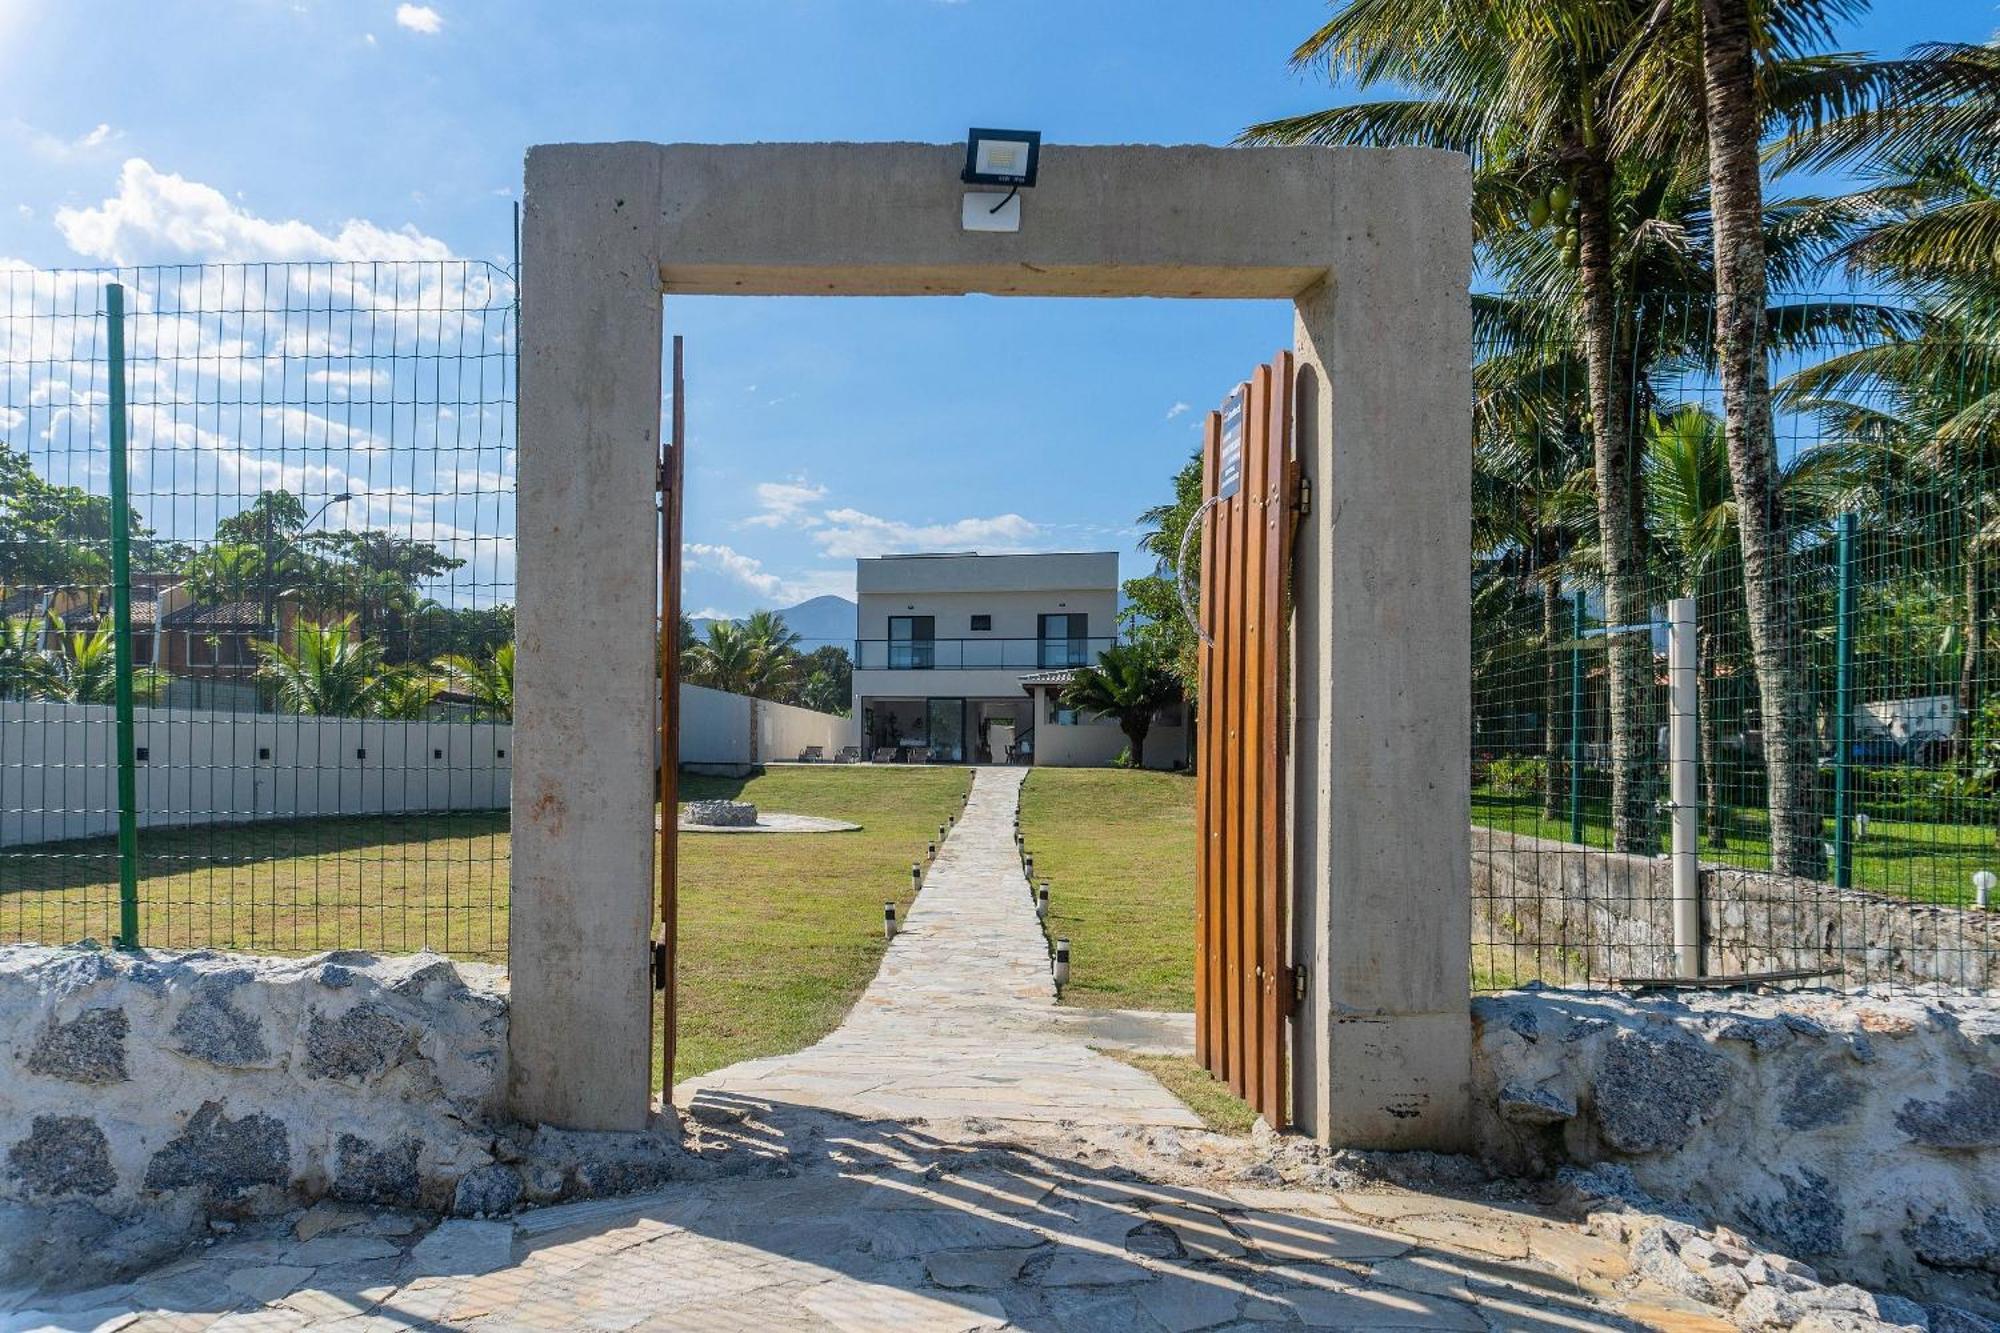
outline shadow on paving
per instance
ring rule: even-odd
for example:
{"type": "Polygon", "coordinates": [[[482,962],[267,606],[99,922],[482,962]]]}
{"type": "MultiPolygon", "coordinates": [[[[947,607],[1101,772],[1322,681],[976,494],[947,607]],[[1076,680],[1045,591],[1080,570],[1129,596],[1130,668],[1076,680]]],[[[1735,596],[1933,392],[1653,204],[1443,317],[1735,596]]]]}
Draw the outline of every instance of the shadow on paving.
{"type": "Polygon", "coordinates": [[[1156,1180],[1115,1165],[1112,1152],[1008,1138],[1002,1129],[964,1142],[935,1138],[913,1123],[857,1120],[823,1111],[704,1093],[692,1110],[698,1120],[727,1123],[745,1174],[675,1186],[644,1200],[609,1200],[521,1215],[513,1266],[463,1283],[398,1291],[373,1312],[401,1320],[604,1329],[973,1328],[1194,1330],[1245,1321],[1355,1329],[1626,1329],[1644,1326],[1608,1313],[1565,1279],[1537,1269],[1414,1240],[1343,1217],[1332,1197],[1299,1191],[1198,1188],[1156,1180]]]}
{"type": "MultiPolygon", "coordinates": [[[[1555,1331],[1646,1327],[1608,1311],[1567,1279],[1528,1265],[1363,1224],[1328,1194],[1237,1186],[1202,1188],[1154,1178],[1119,1164],[1139,1156],[1135,1137],[1084,1138],[1052,1124],[1021,1135],[993,1121],[954,1123],[965,1138],[936,1137],[918,1123],[855,1119],[823,1110],[703,1093],[689,1109],[696,1144],[687,1175],[649,1196],[596,1200],[525,1212],[508,1222],[453,1221],[428,1234],[390,1235],[413,1218],[360,1209],[352,1226],[300,1241],[294,1233],[236,1236],[128,1284],[55,1301],[37,1327],[284,1329],[339,1324],[355,1333],[378,1328],[697,1330],[846,1329],[1196,1330],[1251,1320],[1277,1327],[1555,1331]]],[[[1498,1225],[1539,1223],[1538,1214],[1488,1208],[1498,1225]]]]}

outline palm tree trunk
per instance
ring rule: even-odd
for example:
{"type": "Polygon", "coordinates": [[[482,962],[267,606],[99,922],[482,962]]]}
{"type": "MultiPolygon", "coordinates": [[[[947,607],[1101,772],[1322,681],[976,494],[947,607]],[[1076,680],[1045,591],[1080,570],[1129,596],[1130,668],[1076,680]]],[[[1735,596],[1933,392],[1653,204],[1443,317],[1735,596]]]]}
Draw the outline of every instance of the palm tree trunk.
{"type": "Polygon", "coordinates": [[[1562,745],[1561,725],[1567,672],[1555,645],[1561,640],[1563,601],[1559,584],[1552,578],[1542,579],[1542,630],[1545,649],[1543,722],[1543,765],[1542,818],[1553,821],[1562,816],[1562,796],[1568,784],[1562,745]]]}
{"type": "Polygon", "coordinates": [[[1132,757],[1132,765],[1134,769],[1144,769],[1144,742],[1149,730],[1150,716],[1144,725],[1128,725],[1122,727],[1130,745],[1132,757]]]}
{"type": "Polygon", "coordinates": [[[1702,0],[1702,46],[1717,289],[1717,344],[1725,411],[1725,432],[1739,522],[1749,636],[1760,695],[1769,799],[1772,865],[1778,873],[1820,878],[1825,872],[1808,668],[1785,563],[1764,329],[1767,303],[1759,145],[1749,0],[1702,0]]]}
{"type": "Polygon", "coordinates": [[[1957,694],[1959,714],[1955,724],[1955,747],[1962,762],[1970,762],[1973,756],[1971,742],[1976,714],[1980,706],[1979,689],[1979,672],[1985,649],[1985,620],[1983,562],[1978,547],[1978,522],[1969,541],[1964,558],[1964,596],[1966,608],[1966,633],[1957,694]]]}
{"type": "MultiPolygon", "coordinates": [[[[1619,344],[1617,298],[1612,270],[1611,169],[1601,154],[1592,151],[1578,170],[1577,194],[1580,283],[1583,295],[1584,339],[1591,407],[1599,533],[1604,562],[1606,618],[1613,627],[1645,622],[1648,610],[1637,463],[1632,444],[1633,404],[1619,344]]],[[[1654,686],[1650,636],[1642,632],[1611,635],[1607,645],[1611,723],[1613,847],[1619,851],[1651,852],[1657,836],[1653,814],[1652,715],[1654,686]]]]}
{"type": "Polygon", "coordinates": [[[1698,648],[1699,666],[1697,677],[1700,760],[1702,772],[1703,817],[1706,828],[1706,840],[1711,847],[1721,849],[1727,846],[1729,812],[1723,796],[1718,763],[1718,723],[1715,696],[1717,680],[1715,656],[1709,643],[1701,641],[1698,648]]]}

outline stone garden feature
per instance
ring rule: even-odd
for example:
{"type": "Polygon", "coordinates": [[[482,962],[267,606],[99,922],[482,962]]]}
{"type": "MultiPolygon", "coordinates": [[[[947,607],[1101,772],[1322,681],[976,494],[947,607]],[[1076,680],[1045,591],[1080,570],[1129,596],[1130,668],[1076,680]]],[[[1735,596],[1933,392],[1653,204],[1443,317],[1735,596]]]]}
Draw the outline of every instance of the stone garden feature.
{"type": "Polygon", "coordinates": [[[688,825],[707,827],[751,827],[758,823],[758,808],[752,803],[719,799],[688,802],[682,821],[688,825]]]}

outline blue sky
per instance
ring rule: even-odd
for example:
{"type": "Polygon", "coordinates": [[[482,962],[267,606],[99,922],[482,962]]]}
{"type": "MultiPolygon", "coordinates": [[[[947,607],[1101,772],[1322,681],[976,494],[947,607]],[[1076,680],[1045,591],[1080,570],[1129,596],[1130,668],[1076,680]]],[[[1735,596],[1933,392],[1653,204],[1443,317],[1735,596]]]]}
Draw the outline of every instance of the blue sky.
{"type": "MultiPolygon", "coordinates": [[[[959,140],[968,124],[1037,127],[1059,142],[1226,142],[1248,121],[1319,106],[1335,94],[1288,69],[1287,52],[1327,11],[1319,0],[592,0],[559,4],[473,0],[0,0],[0,258],[41,266],[367,253],[426,246],[505,263],[524,147],[554,141],[959,140]]],[[[1134,520],[1193,446],[1201,413],[1290,337],[1289,312],[1274,303],[745,300],[670,301],[667,326],[689,339],[690,454],[688,607],[731,614],[852,587],[852,556],[886,550],[1116,548],[1129,552],[1134,520]],[[1025,387],[1016,406],[992,407],[999,384],[1025,387]]],[[[2000,19],[1986,0],[1884,0],[1847,38],[1849,48],[1892,52],[1925,38],[1984,39],[2000,19]]]]}

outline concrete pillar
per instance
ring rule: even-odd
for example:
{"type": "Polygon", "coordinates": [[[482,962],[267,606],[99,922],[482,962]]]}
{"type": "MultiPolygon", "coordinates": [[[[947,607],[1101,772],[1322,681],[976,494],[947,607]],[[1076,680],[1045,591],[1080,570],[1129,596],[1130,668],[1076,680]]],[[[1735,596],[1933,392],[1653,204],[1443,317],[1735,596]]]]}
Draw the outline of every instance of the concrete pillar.
{"type": "Polygon", "coordinates": [[[656,247],[661,172],[657,151],[637,145],[608,145],[589,154],[537,149],[528,154],[523,232],[517,521],[517,689],[512,788],[510,1107],[522,1119],[593,1131],[645,1128],[650,1108],[649,932],[653,918],[654,621],[656,604],[655,466],[661,405],[661,299],[656,247]]]}
{"type": "Polygon", "coordinates": [[[1434,152],[1352,156],[1331,189],[1332,276],[1295,300],[1300,376],[1299,451],[1313,488],[1313,509],[1301,531],[1296,565],[1294,957],[1310,967],[1308,996],[1293,1020],[1295,1124],[1323,1141],[1364,1148],[1452,1150],[1466,1146],[1469,1102],[1469,512],[1471,418],[1469,185],[1462,160],[1434,152]]]}

